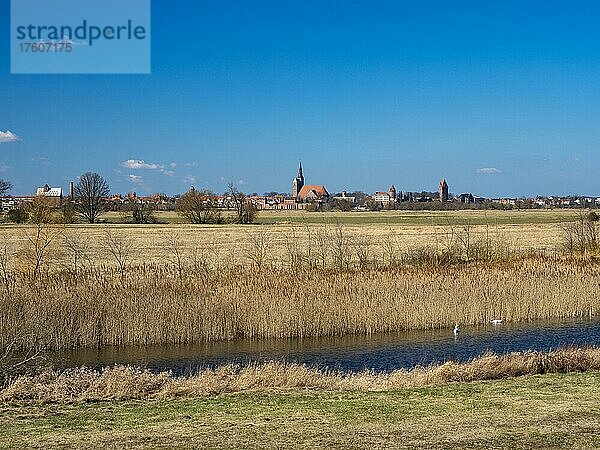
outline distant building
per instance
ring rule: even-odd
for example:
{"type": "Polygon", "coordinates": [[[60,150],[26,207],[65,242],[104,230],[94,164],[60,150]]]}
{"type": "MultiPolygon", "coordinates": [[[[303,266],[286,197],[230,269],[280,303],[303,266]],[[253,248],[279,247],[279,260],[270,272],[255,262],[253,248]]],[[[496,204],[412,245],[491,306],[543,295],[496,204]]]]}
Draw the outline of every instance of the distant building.
{"type": "Polygon", "coordinates": [[[313,203],[311,202],[325,203],[329,201],[330,195],[323,185],[305,185],[305,180],[303,174],[302,164],[300,161],[297,177],[293,180],[292,197],[296,202],[305,203],[313,203]]]}
{"type": "Polygon", "coordinates": [[[464,193],[454,198],[457,203],[466,204],[474,204],[472,203],[478,204],[483,203],[485,202],[485,198],[479,196],[475,196],[470,193],[464,193]]]}
{"type": "Polygon", "coordinates": [[[302,164],[300,161],[299,166],[299,168],[297,177],[293,180],[292,197],[296,198],[300,195],[299,194],[304,186],[304,178],[303,173],[302,164]]]}
{"type": "Polygon", "coordinates": [[[395,203],[397,200],[397,195],[395,186],[391,185],[388,192],[380,191],[374,193],[370,198],[375,202],[380,203],[384,205],[387,205],[391,203],[395,203]]]}
{"type": "Polygon", "coordinates": [[[372,197],[373,201],[378,202],[383,204],[387,204],[390,203],[390,195],[388,192],[378,191],[380,192],[375,192],[372,197]]]}
{"type": "Polygon", "coordinates": [[[343,192],[338,194],[333,197],[334,200],[342,201],[346,201],[352,204],[356,203],[356,196],[349,196],[346,191],[343,192]]]}
{"type": "Polygon", "coordinates": [[[329,201],[330,196],[324,185],[307,185],[303,186],[297,196],[297,200],[304,202],[316,202],[323,203],[329,201]]]}
{"type": "Polygon", "coordinates": [[[54,205],[58,207],[62,206],[63,194],[63,189],[58,187],[52,188],[47,184],[42,187],[39,187],[36,192],[36,196],[42,196],[49,197],[54,205]]]}
{"type": "Polygon", "coordinates": [[[444,179],[440,182],[439,187],[439,200],[442,202],[447,202],[449,198],[449,188],[447,183],[445,179],[444,179]]]}

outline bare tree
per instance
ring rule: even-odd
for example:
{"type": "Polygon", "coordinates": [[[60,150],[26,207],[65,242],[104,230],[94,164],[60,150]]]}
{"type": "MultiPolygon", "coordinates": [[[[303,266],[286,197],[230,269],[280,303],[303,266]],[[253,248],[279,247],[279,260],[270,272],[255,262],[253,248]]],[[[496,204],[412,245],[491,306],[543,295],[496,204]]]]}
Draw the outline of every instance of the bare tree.
{"type": "Polygon", "coordinates": [[[12,260],[14,256],[14,253],[9,243],[5,241],[3,246],[0,250],[0,279],[5,288],[8,297],[12,296],[11,295],[12,289],[16,283],[16,279],[12,267],[12,260]]]}
{"type": "Polygon", "coordinates": [[[285,248],[286,248],[290,268],[295,269],[302,265],[303,258],[303,254],[300,245],[296,230],[296,226],[292,224],[292,228],[290,233],[284,233],[285,248]]]}
{"type": "Polygon", "coordinates": [[[386,264],[390,267],[397,267],[400,263],[400,246],[396,235],[390,228],[381,242],[384,264],[386,264]]]}
{"type": "Polygon", "coordinates": [[[371,236],[364,235],[358,237],[354,239],[354,243],[355,251],[360,269],[364,270],[369,268],[372,258],[371,254],[372,240],[371,236]]]}
{"type": "Polygon", "coordinates": [[[74,190],[74,194],[76,201],[76,207],[81,216],[85,218],[90,223],[96,223],[98,217],[102,211],[102,206],[101,199],[108,196],[110,192],[108,184],[103,177],[96,173],[88,172],[81,176],[74,190]]]}
{"type": "Polygon", "coordinates": [[[344,232],[342,226],[338,225],[335,230],[335,231],[331,237],[333,259],[335,266],[338,270],[346,270],[349,268],[351,257],[350,248],[350,241],[344,232]]]}
{"type": "Polygon", "coordinates": [[[183,281],[184,265],[184,246],[178,233],[170,233],[167,243],[169,252],[172,258],[172,262],[177,271],[180,281],[183,281]]]}
{"type": "Polygon", "coordinates": [[[77,222],[77,212],[75,206],[73,202],[69,200],[64,203],[61,207],[61,215],[60,219],[62,223],[67,224],[72,224],[77,222]]]}
{"type": "Polygon", "coordinates": [[[586,215],[582,212],[579,218],[575,222],[560,224],[563,234],[563,244],[566,249],[571,255],[577,252],[583,254],[591,251],[595,251],[598,247],[598,231],[596,221],[594,220],[594,216],[586,215]]]}
{"type": "Polygon", "coordinates": [[[456,237],[460,245],[464,251],[465,257],[467,261],[471,258],[472,254],[472,248],[473,244],[472,239],[472,225],[468,222],[463,226],[461,231],[457,233],[456,237]]]}
{"type": "Polygon", "coordinates": [[[126,269],[133,251],[133,245],[131,240],[123,236],[120,236],[112,232],[110,228],[105,229],[105,238],[104,242],[107,249],[114,259],[117,264],[121,279],[122,284],[124,281],[126,269]]]}
{"type": "Polygon", "coordinates": [[[76,276],[80,268],[87,266],[91,266],[91,259],[89,255],[89,247],[86,240],[76,233],[64,234],[64,244],[69,260],[69,266],[76,276]]]}
{"type": "Polygon", "coordinates": [[[134,197],[128,198],[127,210],[131,212],[133,221],[135,223],[141,224],[156,223],[156,218],[155,214],[156,208],[156,201],[143,201],[134,197]]]}
{"type": "Polygon", "coordinates": [[[235,218],[236,223],[243,224],[249,224],[254,222],[257,214],[257,209],[246,197],[242,192],[237,189],[233,183],[230,183],[225,194],[232,203],[236,213],[235,218]]]}
{"type": "Polygon", "coordinates": [[[315,258],[318,265],[320,265],[321,269],[325,269],[327,266],[327,262],[330,251],[330,244],[331,240],[329,230],[326,226],[321,229],[317,230],[315,234],[315,258]]]}
{"type": "Polygon", "coordinates": [[[43,270],[47,270],[51,261],[59,255],[53,247],[55,240],[61,233],[61,229],[48,226],[47,224],[39,223],[32,233],[26,233],[26,247],[23,253],[27,267],[29,276],[31,281],[37,280],[43,270]]]}
{"type": "Polygon", "coordinates": [[[11,336],[8,342],[5,342],[0,353],[0,387],[9,379],[28,372],[39,369],[44,365],[47,360],[46,353],[48,336],[39,336],[37,333],[26,329],[22,329],[15,335],[11,336]]]}
{"type": "Polygon", "coordinates": [[[267,229],[263,227],[258,231],[250,234],[250,244],[247,250],[246,257],[253,263],[254,263],[259,270],[263,268],[266,263],[267,263],[272,241],[267,229]]]}
{"type": "Polygon", "coordinates": [[[10,182],[0,179],[0,195],[4,195],[6,193],[12,188],[12,184],[10,182]]]}
{"type": "Polygon", "coordinates": [[[47,224],[52,222],[52,201],[49,197],[42,195],[37,195],[33,200],[30,206],[30,220],[35,224],[47,224]]]}
{"type": "Polygon", "coordinates": [[[177,201],[176,210],[180,215],[194,224],[218,223],[222,222],[221,214],[217,207],[214,193],[206,190],[190,190],[177,201]]]}

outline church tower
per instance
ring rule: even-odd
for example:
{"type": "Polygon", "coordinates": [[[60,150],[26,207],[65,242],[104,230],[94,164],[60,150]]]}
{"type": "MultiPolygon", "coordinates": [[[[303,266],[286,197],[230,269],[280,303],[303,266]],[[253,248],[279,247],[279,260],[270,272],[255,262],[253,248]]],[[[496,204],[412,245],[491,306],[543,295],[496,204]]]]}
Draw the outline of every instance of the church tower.
{"type": "Polygon", "coordinates": [[[394,185],[391,185],[390,189],[389,190],[390,201],[391,203],[395,203],[397,198],[396,193],[396,189],[394,185]]]}
{"type": "Polygon", "coordinates": [[[439,200],[442,202],[447,202],[449,199],[449,188],[447,183],[445,179],[444,179],[440,182],[439,189],[439,200]]]}
{"type": "Polygon", "coordinates": [[[298,173],[297,177],[294,179],[293,184],[292,193],[292,197],[297,198],[299,193],[304,185],[304,179],[302,166],[301,161],[300,161],[298,173]]]}

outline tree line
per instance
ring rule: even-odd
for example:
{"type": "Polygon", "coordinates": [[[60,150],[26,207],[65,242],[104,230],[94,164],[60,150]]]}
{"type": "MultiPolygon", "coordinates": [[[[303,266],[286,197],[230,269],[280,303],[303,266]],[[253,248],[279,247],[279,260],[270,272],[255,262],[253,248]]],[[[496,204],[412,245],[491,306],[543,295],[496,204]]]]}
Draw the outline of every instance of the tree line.
{"type": "MultiPolygon", "coordinates": [[[[110,189],[106,180],[99,174],[92,172],[87,172],[79,177],[78,181],[74,187],[73,197],[61,205],[61,214],[60,221],[64,223],[75,223],[79,218],[90,224],[97,223],[101,214],[106,212],[108,206],[105,200],[110,195],[110,189]]],[[[215,194],[205,190],[196,190],[192,189],[177,200],[176,207],[176,212],[190,222],[196,224],[217,224],[226,222],[215,194]]],[[[9,221],[17,223],[49,223],[53,221],[55,208],[50,197],[38,194],[31,203],[9,211],[7,217],[9,221]]],[[[234,184],[230,183],[225,194],[227,201],[227,209],[232,209],[234,214],[230,221],[241,224],[249,224],[254,222],[257,214],[257,209],[247,198],[245,194],[237,189],[234,184]]],[[[136,197],[129,197],[124,208],[131,214],[132,222],[142,224],[156,223],[157,201],[140,202],[136,197]]],[[[0,179],[0,195],[6,194],[12,187],[12,183],[0,179]]]]}

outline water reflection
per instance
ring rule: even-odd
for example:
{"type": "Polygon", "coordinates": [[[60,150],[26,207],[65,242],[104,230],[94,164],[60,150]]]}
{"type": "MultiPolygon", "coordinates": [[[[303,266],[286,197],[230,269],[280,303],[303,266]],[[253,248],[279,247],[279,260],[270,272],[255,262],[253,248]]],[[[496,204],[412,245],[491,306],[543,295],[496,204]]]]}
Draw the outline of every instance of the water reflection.
{"type": "Polygon", "coordinates": [[[252,361],[281,360],[303,363],[313,366],[326,367],[347,371],[359,371],[366,368],[378,371],[388,371],[450,360],[466,361],[489,350],[499,353],[529,350],[548,350],[567,345],[600,345],[600,320],[549,321],[469,327],[462,327],[456,337],[450,329],[406,332],[360,336],[329,337],[325,338],[245,340],[187,345],[176,345],[124,348],[86,349],[74,351],[52,353],[51,358],[58,367],[71,367],[85,365],[98,368],[115,364],[128,364],[146,367],[152,370],[171,370],[177,374],[192,373],[202,367],[213,367],[228,363],[244,364],[252,361]]]}

